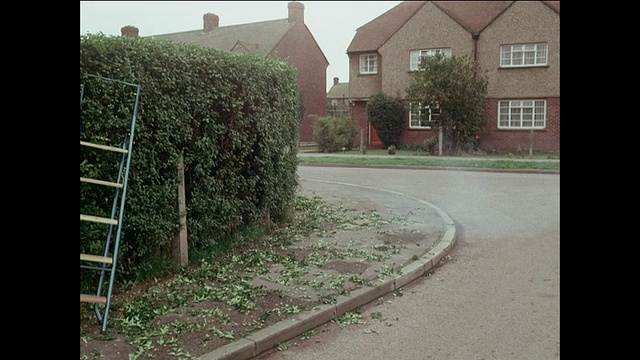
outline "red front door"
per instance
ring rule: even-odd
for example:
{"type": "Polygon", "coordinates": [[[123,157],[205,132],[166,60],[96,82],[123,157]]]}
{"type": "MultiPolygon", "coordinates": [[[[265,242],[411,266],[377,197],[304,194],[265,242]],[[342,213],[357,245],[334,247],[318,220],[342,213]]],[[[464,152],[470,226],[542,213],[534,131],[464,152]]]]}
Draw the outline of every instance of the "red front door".
{"type": "Polygon", "coordinates": [[[378,136],[374,127],[369,122],[369,147],[372,148],[382,148],[383,146],[382,142],[378,136]]]}

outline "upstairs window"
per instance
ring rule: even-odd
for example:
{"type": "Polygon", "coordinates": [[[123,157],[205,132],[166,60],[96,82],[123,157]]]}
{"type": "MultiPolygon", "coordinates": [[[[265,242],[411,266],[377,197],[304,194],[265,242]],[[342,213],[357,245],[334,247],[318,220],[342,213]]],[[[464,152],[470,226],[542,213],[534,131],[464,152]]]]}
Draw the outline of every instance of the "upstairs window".
{"type": "Polygon", "coordinates": [[[546,100],[504,100],[499,102],[498,117],[498,128],[503,129],[544,129],[546,125],[546,100]]]}
{"type": "Polygon", "coordinates": [[[543,66],[547,65],[548,51],[548,45],[545,43],[539,43],[535,44],[503,45],[500,49],[500,67],[520,67],[543,66]]]}
{"type": "Polygon", "coordinates": [[[421,58],[428,56],[432,56],[438,53],[442,53],[446,57],[451,57],[451,48],[443,48],[441,49],[414,50],[410,51],[410,71],[415,71],[419,70],[419,66],[421,58]]]}
{"type": "Polygon", "coordinates": [[[359,66],[359,74],[376,74],[378,71],[378,59],[377,54],[364,54],[360,55],[359,66]]]}

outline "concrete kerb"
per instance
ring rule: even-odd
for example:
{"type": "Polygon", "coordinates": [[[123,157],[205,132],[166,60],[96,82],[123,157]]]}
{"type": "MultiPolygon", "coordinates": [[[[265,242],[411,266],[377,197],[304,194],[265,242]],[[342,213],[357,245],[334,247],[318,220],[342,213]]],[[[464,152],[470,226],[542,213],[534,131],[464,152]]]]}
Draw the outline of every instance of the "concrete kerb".
{"type": "Polygon", "coordinates": [[[390,190],[333,181],[312,180],[304,179],[309,181],[313,181],[365,188],[381,191],[409,198],[433,208],[444,222],[443,235],[436,245],[421,258],[401,268],[401,274],[394,278],[390,278],[375,286],[355,289],[348,296],[339,296],[335,305],[322,305],[309,312],[300,315],[294,318],[285,320],[254,333],[244,338],[221,347],[209,353],[202,355],[197,359],[204,360],[249,360],[269,350],[282,343],[330,321],[337,316],[367,304],[383,296],[400,288],[425,275],[438,264],[441,259],[450,252],[456,240],[456,232],[455,225],[450,217],[440,209],[424,200],[408,195],[390,190]]]}

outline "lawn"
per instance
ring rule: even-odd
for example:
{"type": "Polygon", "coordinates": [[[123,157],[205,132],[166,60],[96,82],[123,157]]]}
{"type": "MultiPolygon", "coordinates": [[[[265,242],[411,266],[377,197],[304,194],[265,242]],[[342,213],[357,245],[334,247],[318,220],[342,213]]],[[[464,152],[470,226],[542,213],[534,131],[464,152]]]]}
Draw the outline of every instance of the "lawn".
{"type": "Polygon", "coordinates": [[[559,156],[548,154],[534,154],[530,159],[528,155],[501,154],[483,155],[471,155],[463,157],[440,157],[428,154],[422,151],[398,150],[395,155],[389,155],[385,149],[367,150],[365,155],[355,149],[328,154],[323,154],[311,152],[299,152],[298,157],[300,164],[319,163],[337,164],[403,166],[448,167],[473,168],[506,169],[559,170],[560,166],[559,156]]]}

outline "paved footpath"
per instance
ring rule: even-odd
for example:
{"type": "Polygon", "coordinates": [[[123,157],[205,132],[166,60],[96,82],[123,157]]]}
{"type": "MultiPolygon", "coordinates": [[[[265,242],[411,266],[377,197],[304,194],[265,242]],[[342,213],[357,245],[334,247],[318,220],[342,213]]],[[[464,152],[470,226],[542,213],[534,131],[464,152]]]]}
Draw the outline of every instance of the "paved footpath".
{"type": "MultiPolygon", "coordinates": [[[[325,180],[301,179],[301,194],[311,197],[317,197],[345,211],[338,216],[346,216],[352,219],[366,221],[355,229],[343,228],[328,234],[310,236],[286,249],[303,257],[321,248],[319,244],[331,247],[332,252],[346,255],[325,263],[320,267],[303,275],[308,282],[325,281],[323,288],[329,288],[331,279],[361,279],[347,284],[348,294],[338,296],[335,304],[322,305],[313,310],[259,331],[239,340],[200,357],[201,360],[226,359],[243,360],[252,358],[307,331],[330,321],[336,316],[355,309],[398,289],[429,272],[451,249],[455,241],[455,227],[448,215],[424,200],[397,192],[369,186],[360,186],[344,182],[325,180]],[[324,276],[318,277],[320,271],[324,276]]],[[[323,294],[309,287],[282,283],[276,280],[283,269],[275,267],[269,273],[253,280],[254,284],[281,290],[287,295],[318,301],[323,294]]]]}

